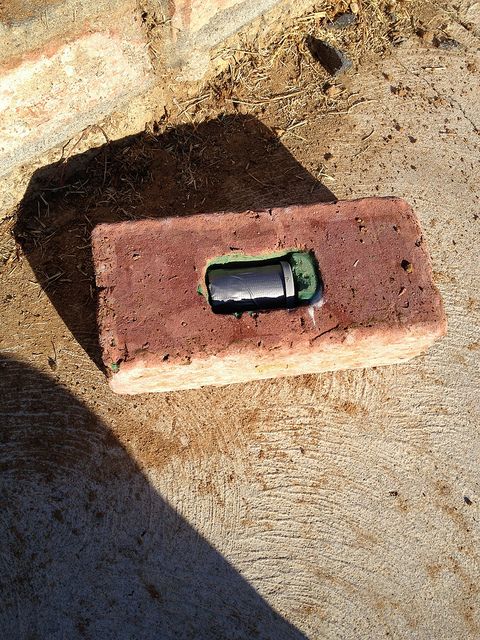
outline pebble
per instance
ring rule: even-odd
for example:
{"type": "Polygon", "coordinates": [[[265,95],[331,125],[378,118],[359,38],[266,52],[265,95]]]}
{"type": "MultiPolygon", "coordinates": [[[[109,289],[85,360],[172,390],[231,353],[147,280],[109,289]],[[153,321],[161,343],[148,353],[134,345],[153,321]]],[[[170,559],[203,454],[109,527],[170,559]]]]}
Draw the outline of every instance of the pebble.
{"type": "Polygon", "coordinates": [[[435,36],[433,39],[433,44],[438,48],[447,50],[456,49],[461,46],[457,40],[450,38],[442,36],[435,36]]]}
{"type": "Polygon", "coordinates": [[[352,67],[352,62],[342,51],[313,36],[308,36],[306,43],[313,57],[319,62],[320,62],[327,72],[333,76],[337,76],[343,73],[352,67]]]}
{"type": "Polygon", "coordinates": [[[327,87],[325,91],[326,95],[330,98],[332,98],[332,99],[337,97],[342,93],[343,89],[340,87],[336,85],[332,85],[328,87],[327,87]]]}
{"type": "Polygon", "coordinates": [[[356,16],[353,12],[351,13],[346,13],[336,16],[332,22],[328,24],[328,29],[340,30],[352,26],[357,20],[356,16]]]}

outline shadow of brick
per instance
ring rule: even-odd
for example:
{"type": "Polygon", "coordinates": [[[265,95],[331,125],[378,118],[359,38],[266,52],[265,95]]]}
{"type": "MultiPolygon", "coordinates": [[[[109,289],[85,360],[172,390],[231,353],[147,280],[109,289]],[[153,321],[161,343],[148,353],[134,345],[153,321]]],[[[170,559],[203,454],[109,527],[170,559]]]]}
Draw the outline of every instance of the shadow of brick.
{"type": "Polygon", "coordinates": [[[137,640],[222,639],[306,640],[304,635],[275,611],[230,564],[159,495],[112,432],[90,410],[50,378],[16,360],[0,359],[0,408],[2,415],[0,434],[0,487],[2,556],[0,619],[2,637],[16,640],[48,638],[137,640]]]}
{"type": "Polygon", "coordinates": [[[292,204],[335,201],[335,196],[298,163],[272,131],[253,117],[228,115],[197,125],[185,125],[157,134],[140,134],[107,144],[82,158],[77,156],[63,163],[42,168],[32,176],[31,185],[19,207],[15,236],[33,269],[38,280],[67,326],[95,363],[101,367],[95,316],[95,290],[90,245],[90,232],[97,223],[173,215],[186,215],[205,212],[254,210],[292,204]],[[83,159],[84,169],[78,169],[83,159]]]}

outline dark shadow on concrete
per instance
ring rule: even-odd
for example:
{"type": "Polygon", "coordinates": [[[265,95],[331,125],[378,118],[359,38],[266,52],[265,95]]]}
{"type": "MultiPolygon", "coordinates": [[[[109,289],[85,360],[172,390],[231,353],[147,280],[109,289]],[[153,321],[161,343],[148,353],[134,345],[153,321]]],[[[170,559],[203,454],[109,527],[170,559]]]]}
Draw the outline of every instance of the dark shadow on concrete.
{"type": "Polygon", "coordinates": [[[62,639],[121,640],[252,640],[305,640],[305,636],[280,616],[214,548],[162,499],[109,429],[79,401],[50,378],[21,363],[0,358],[0,502],[1,506],[0,533],[2,549],[0,556],[0,636],[9,640],[58,640],[62,639]]]}
{"type": "Polygon", "coordinates": [[[59,164],[37,170],[19,208],[15,236],[33,269],[36,277],[69,329],[97,365],[101,366],[95,319],[95,290],[90,248],[90,232],[97,223],[132,219],[228,210],[239,211],[302,203],[334,201],[335,196],[298,163],[272,131],[251,116],[226,116],[194,126],[190,125],[169,129],[160,134],[141,134],[108,144],[59,164]]]}

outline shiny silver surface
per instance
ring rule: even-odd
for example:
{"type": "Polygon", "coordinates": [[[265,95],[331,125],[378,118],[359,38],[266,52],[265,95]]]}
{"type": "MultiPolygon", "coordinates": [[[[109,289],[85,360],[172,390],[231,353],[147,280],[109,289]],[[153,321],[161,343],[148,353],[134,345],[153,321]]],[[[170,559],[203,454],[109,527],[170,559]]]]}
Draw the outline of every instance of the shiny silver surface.
{"type": "Polygon", "coordinates": [[[291,306],[294,302],[295,296],[295,285],[291,265],[286,261],[281,261],[277,263],[262,265],[249,265],[232,267],[212,268],[208,273],[208,287],[212,309],[217,312],[229,313],[291,306]]]}

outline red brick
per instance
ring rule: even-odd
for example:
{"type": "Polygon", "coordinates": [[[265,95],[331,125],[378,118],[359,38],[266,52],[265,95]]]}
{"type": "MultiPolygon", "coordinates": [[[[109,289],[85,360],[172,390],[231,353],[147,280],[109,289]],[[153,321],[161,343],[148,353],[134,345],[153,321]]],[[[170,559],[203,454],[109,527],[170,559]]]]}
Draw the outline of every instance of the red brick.
{"type": "Polygon", "coordinates": [[[112,389],[120,394],[161,391],[339,369],[375,366],[405,361],[425,351],[447,329],[441,298],[433,282],[429,257],[419,224],[409,204],[397,198],[373,198],[347,202],[289,207],[256,212],[211,214],[99,225],[93,232],[93,250],[99,296],[100,341],[112,389]],[[322,306],[306,306],[291,310],[274,310],[260,314],[256,319],[245,313],[240,319],[214,314],[205,298],[197,293],[197,283],[202,282],[208,260],[229,253],[232,246],[249,255],[293,248],[314,250],[325,287],[322,306]]]}

